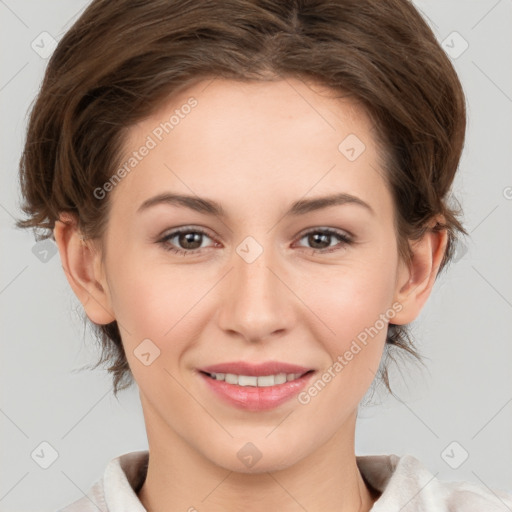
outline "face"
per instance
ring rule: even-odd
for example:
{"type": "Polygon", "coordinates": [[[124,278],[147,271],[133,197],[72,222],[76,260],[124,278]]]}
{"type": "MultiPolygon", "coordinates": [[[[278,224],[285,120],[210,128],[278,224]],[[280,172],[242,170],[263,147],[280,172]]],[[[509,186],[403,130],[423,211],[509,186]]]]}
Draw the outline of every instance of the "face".
{"type": "Polygon", "coordinates": [[[377,372],[386,338],[386,325],[401,308],[395,301],[401,271],[393,222],[394,208],[378,156],[373,127],[363,110],[347,99],[337,99],[327,90],[295,80],[245,83],[217,79],[195,85],[160,108],[158,112],[129,130],[123,162],[128,162],[120,182],[108,193],[111,209],[105,240],[104,271],[109,307],[118,322],[130,368],[139,387],[150,444],[178,439],[200,458],[227,469],[239,471],[265,471],[288,467],[316,452],[334,436],[352,435],[358,405],[377,372]],[[243,453],[263,455],[253,470],[243,459],[243,453]],[[335,196],[339,200],[323,203],[318,199],[335,196]],[[191,199],[171,199],[171,195],[187,196],[191,199]]]}

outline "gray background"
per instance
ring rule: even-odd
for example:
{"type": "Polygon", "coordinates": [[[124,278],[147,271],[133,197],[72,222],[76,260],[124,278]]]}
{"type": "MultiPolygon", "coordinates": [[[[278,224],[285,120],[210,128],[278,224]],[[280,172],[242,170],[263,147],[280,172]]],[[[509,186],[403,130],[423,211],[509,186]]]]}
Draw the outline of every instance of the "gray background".
{"type": "MultiPolygon", "coordinates": [[[[512,216],[512,0],[438,0],[415,2],[450,55],[462,81],[468,101],[468,127],[466,144],[454,190],[465,211],[464,223],[471,235],[458,249],[457,260],[437,282],[429,302],[414,326],[418,349],[426,356],[427,372],[410,365],[391,378],[400,400],[383,396],[380,404],[361,409],[357,430],[356,454],[409,453],[420,459],[440,480],[470,480],[485,486],[512,490],[512,241],[510,223],[512,216]]],[[[71,371],[96,360],[97,346],[75,311],[79,305],[65,278],[58,254],[47,253],[46,262],[30,231],[15,230],[13,222],[20,212],[17,170],[26,124],[26,113],[37,91],[48,59],[40,55],[48,45],[47,32],[58,41],[88,2],[76,0],[34,1],[0,0],[1,73],[0,77],[1,133],[0,225],[2,244],[0,267],[0,308],[2,335],[0,424],[2,435],[0,511],[52,511],[84,495],[112,458],[129,451],[148,448],[137,388],[122,392],[118,403],[111,392],[111,381],[104,370],[75,372],[71,371]],[[30,454],[41,453],[41,442],[48,442],[59,456],[46,470],[39,465],[49,463],[51,450],[43,445],[46,461],[30,454]],[[39,54],[31,47],[33,41],[39,44],[39,54]]]]}

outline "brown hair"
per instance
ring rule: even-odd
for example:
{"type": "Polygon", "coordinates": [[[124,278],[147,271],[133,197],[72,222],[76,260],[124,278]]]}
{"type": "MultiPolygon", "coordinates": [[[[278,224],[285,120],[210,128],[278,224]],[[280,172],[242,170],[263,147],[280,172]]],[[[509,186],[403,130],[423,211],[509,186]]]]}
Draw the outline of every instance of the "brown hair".
{"type": "MultiPolygon", "coordinates": [[[[33,227],[37,239],[53,237],[52,231],[61,211],[73,212],[85,237],[101,241],[108,219],[110,200],[97,198],[92,192],[110,179],[119,164],[124,136],[131,125],[154,112],[168,96],[210,76],[239,80],[267,80],[295,77],[320,83],[362,104],[373,121],[385,163],[386,175],[394,201],[397,240],[400,256],[410,263],[410,241],[421,237],[436,214],[444,215],[445,222],[432,228],[448,230],[448,246],[439,271],[452,259],[457,232],[467,234],[457,218],[459,212],[449,204],[450,188],[457,169],[464,142],[466,119],[464,94],[456,73],[433,33],[409,0],[150,0],[138,3],[132,0],[95,0],[62,38],[52,56],[30,116],[25,147],[20,163],[20,185],[25,202],[21,208],[29,218],[15,223],[20,228],[33,227]]],[[[97,366],[108,360],[113,377],[114,394],[134,383],[116,322],[99,326],[91,323],[103,351],[97,366]]],[[[389,326],[386,343],[386,358],[390,356],[389,348],[399,347],[420,360],[406,326],[389,326]]],[[[389,391],[387,364],[381,366],[379,373],[389,391]]]]}

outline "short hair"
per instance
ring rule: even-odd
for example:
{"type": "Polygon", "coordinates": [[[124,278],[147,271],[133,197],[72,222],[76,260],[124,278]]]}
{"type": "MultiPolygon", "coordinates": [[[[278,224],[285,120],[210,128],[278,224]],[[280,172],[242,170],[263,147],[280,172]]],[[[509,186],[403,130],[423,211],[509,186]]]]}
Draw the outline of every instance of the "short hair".
{"type": "MultiPolygon", "coordinates": [[[[111,201],[97,198],[93,191],[109,180],[118,166],[128,128],[157,110],[168,97],[202,80],[218,77],[240,81],[277,80],[293,77],[318,83],[362,105],[373,123],[387,183],[393,199],[398,252],[405,262],[411,263],[410,241],[419,239],[429,229],[448,231],[448,244],[438,272],[452,259],[458,234],[467,234],[458,217],[460,211],[452,201],[451,188],[464,144],[466,117],[464,92],[453,66],[419,12],[409,0],[148,0],[140,3],[132,0],[94,0],[61,39],[49,61],[40,90],[31,112],[20,167],[20,186],[25,203],[20,207],[29,218],[16,221],[17,228],[33,228],[37,239],[53,237],[53,229],[61,211],[75,214],[81,234],[101,242],[108,220],[111,201]],[[426,226],[439,213],[446,220],[432,227],[426,226]]],[[[103,351],[97,366],[108,361],[115,393],[134,383],[115,320],[107,325],[90,324],[103,351]]],[[[388,325],[385,357],[389,359],[397,348],[422,362],[407,325],[388,325]]],[[[390,393],[387,363],[378,370],[390,393]]]]}

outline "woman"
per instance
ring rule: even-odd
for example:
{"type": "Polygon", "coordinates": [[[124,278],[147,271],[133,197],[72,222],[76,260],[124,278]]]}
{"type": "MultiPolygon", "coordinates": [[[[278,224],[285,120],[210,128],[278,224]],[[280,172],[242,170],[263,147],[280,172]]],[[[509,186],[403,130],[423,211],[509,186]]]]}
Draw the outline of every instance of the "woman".
{"type": "Polygon", "coordinates": [[[452,258],[457,232],[465,231],[447,200],[464,144],[465,99],[454,69],[417,11],[407,0],[352,0],[303,2],[237,1],[208,2],[111,0],[93,2],[57,46],[31,117],[20,170],[27,218],[19,226],[43,228],[57,242],[65,275],[104,344],[104,357],[111,362],[115,393],[135,380],[140,392],[150,452],[133,452],[114,459],[87,495],[63,511],[167,511],[292,510],[325,511],[502,510],[512,499],[503,492],[468,483],[441,483],[411,455],[355,456],[354,439],[358,405],[376,376],[389,385],[383,357],[390,346],[415,354],[405,327],[420,314],[438,274],[452,258]]]}

